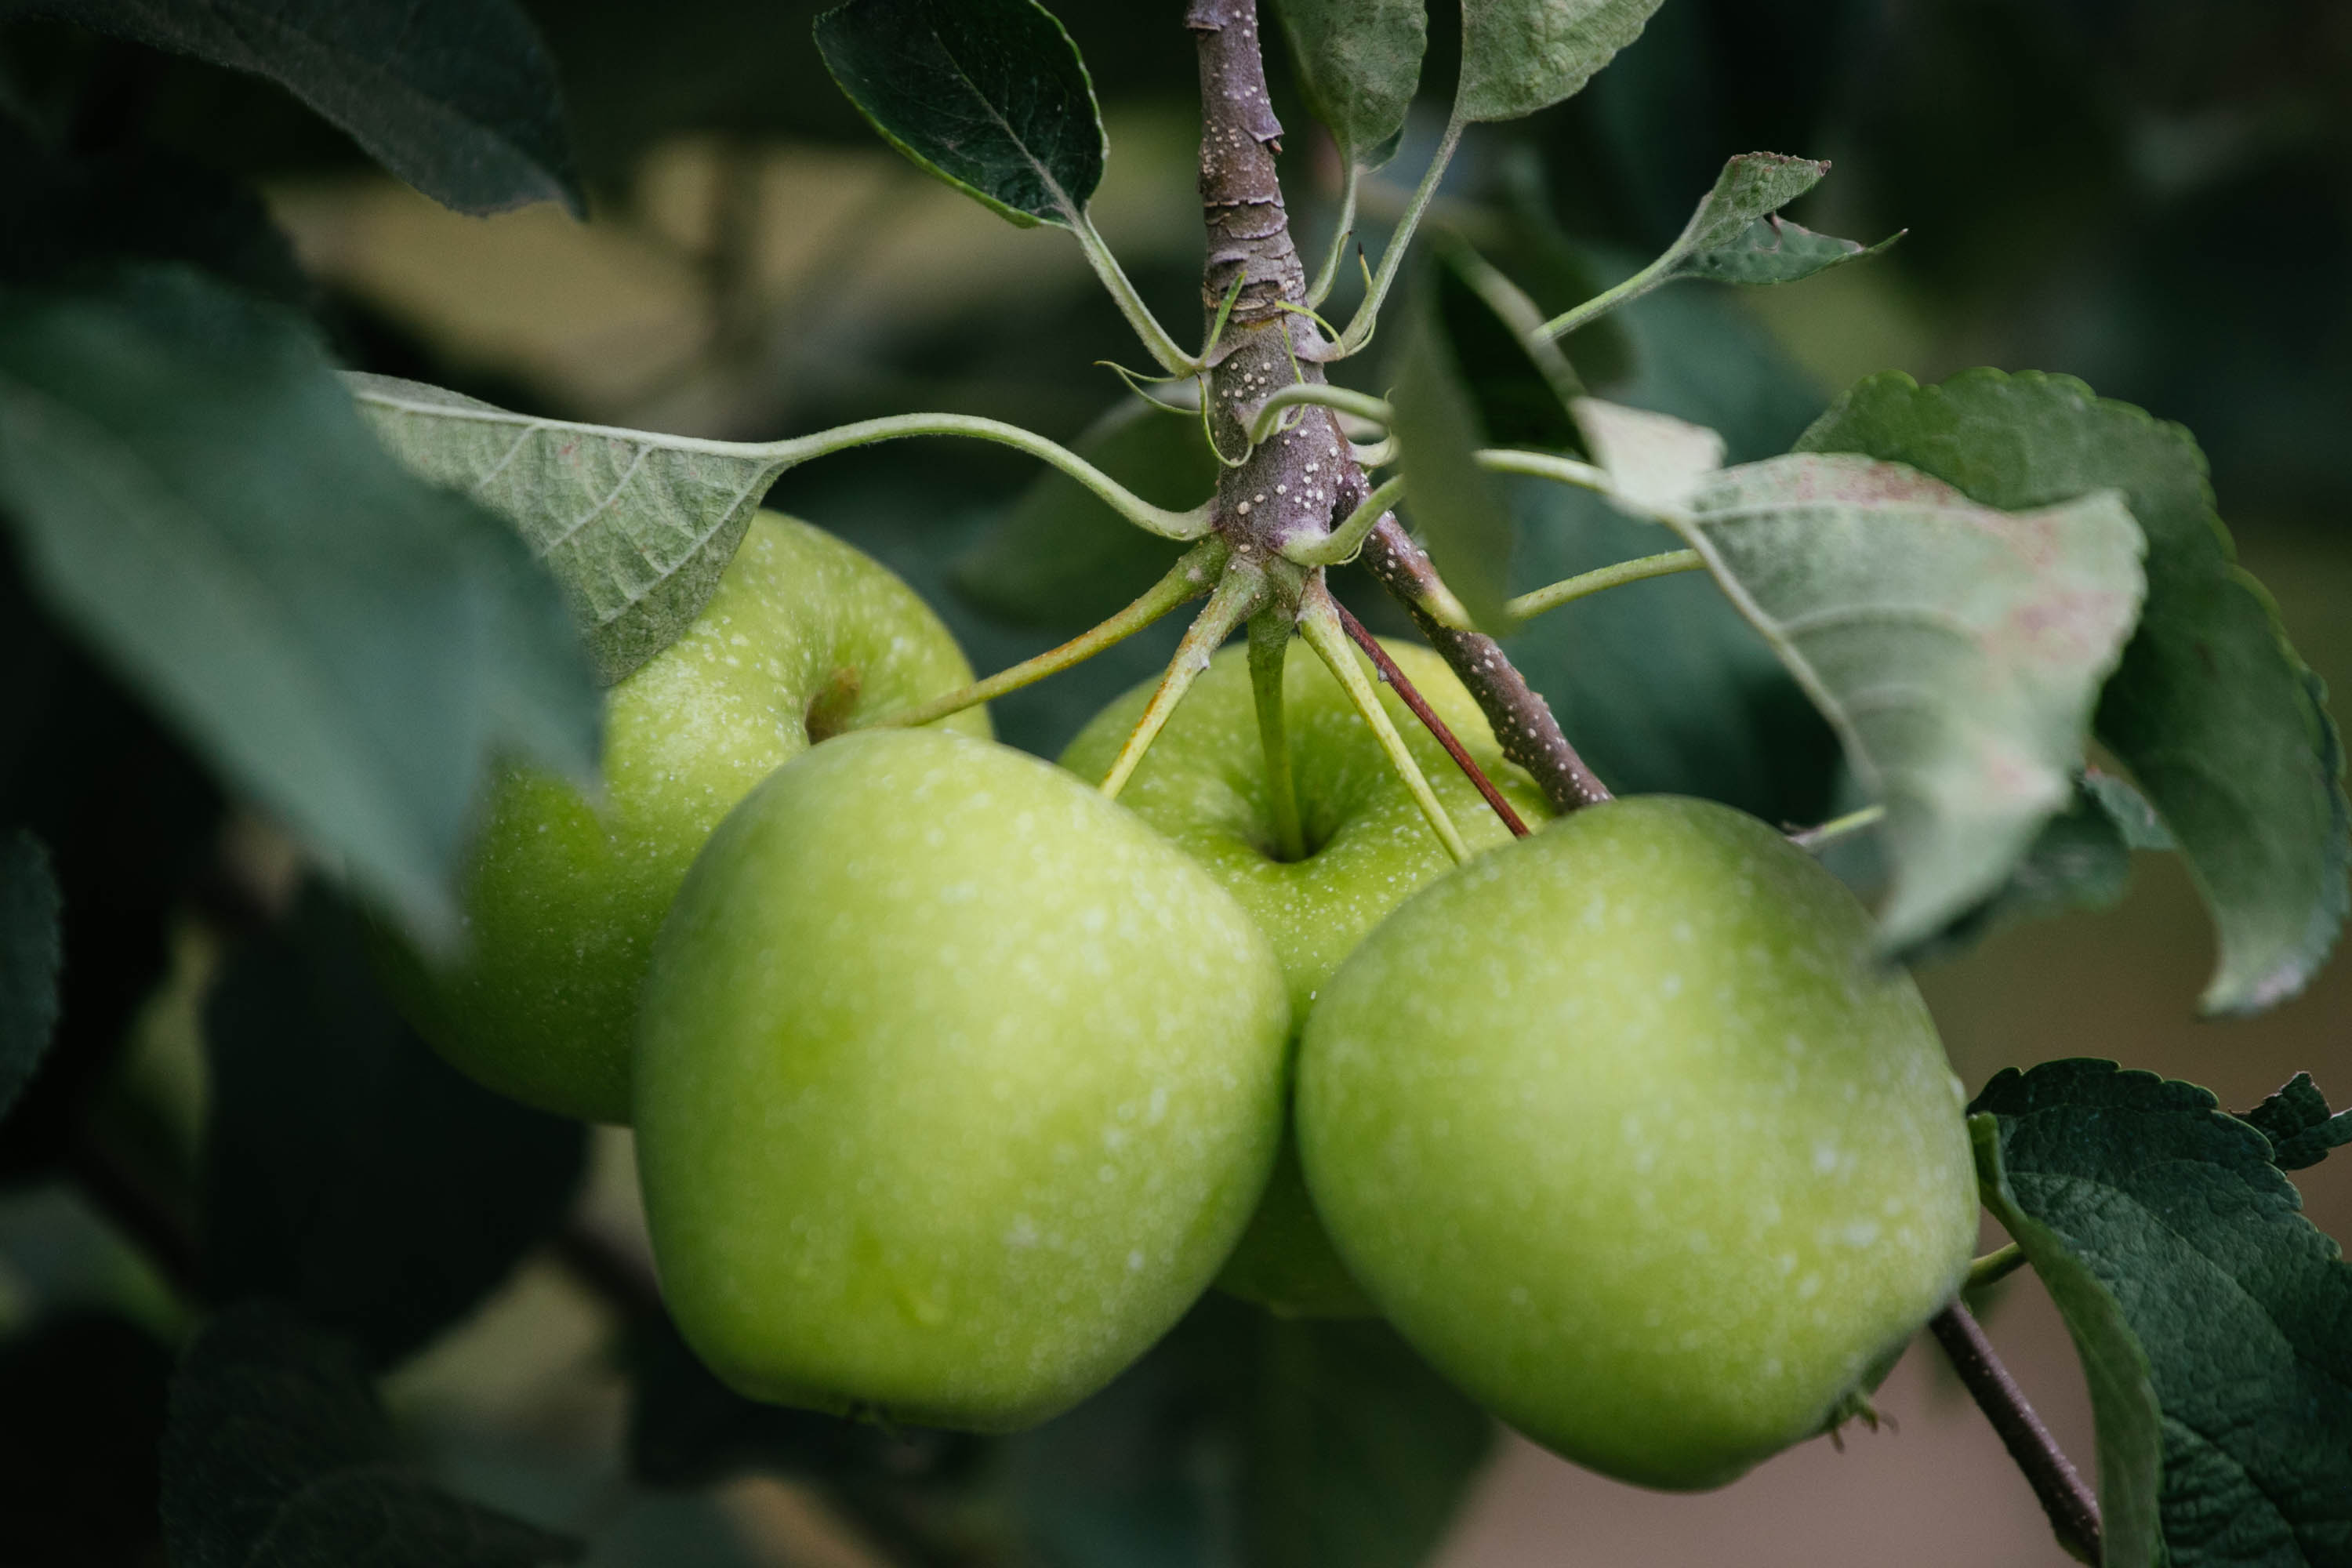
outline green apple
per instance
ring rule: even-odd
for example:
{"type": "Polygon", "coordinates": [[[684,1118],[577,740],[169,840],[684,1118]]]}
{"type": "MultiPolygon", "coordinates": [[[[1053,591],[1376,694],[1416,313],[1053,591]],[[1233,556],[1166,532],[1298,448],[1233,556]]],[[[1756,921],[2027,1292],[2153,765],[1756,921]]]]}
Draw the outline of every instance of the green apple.
{"type": "MultiPolygon", "coordinates": [[[[1339,684],[1303,647],[1294,646],[1285,664],[1286,725],[1307,854],[1292,861],[1280,856],[1245,649],[1235,646],[1216,655],[1126,785],[1120,800],[1195,858],[1236,897],[1267,934],[1283,966],[1295,1018],[1303,1020],[1338,964],[1392,908],[1453,864],[1339,684]]],[[[1260,1214],[1218,1280],[1223,1289],[1287,1315],[1359,1315],[1371,1310],[1325,1239],[1286,1142],[1260,1214]]],[[[1438,655],[1410,644],[1383,644],[1399,667],[1529,822],[1547,815],[1540,793],[1501,754],[1476,704],[1438,655]]],[[[1381,701],[1468,843],[1475,849],[1507,841],[1507,830],[1403,701],[1383,685],[1381,701]]],[[[1092,779],[1106,773],[1152,692],[1147,683],[1108,706],[1066,750],[1062,765],[1092,779]]]]}
{"type": "Polygon", "coordinates": [[[688,1343],[730,1384],[753,1398],[947,1427],[1010,1431],[1046,1418],[1102,1386],[1168,1330],[1209,1283],[1260,1197],[1279,1135],[1289,1013],[1278,965],[1253,921],[1214,880],[1136,817],[1069,774],[1008,748],[931,731],[878,730],[832,740],[780,770],[735,809],[701,854],[659,935],[643,1003],[634,1093],[642,1183],[666,1301],[688,1343]]]}
{"type": "MultiPolygon", "coordinates": [[[[438,965],[386,942],[387,975],[418,1027],[449,1060],[486,1085],[541,1108],[593,1121],[626,1121],[630,1043],[637,995],[653,937],[696,853],[725,814],[770,772],[860,715],[893,710],[969,683],[972,672],[948,631],[911,589],[881,564],[820,530],[775,513],[758,513],[707,607],[681,637],[608,691],[604,703],[604,799],[594,804],[565,782],[530,771],[508,771],[498,781],[467,872],[465,946],[455,962],[438,965]]],[[[984,737],[987,718],[974,709],[944,722],[984,737]]]]}
{"type": "Polygon", "coordinates": [[[1724,806],[1676,797],[1636,797],[1583,810],[1434,882],[1399,909],[1340,968],[1307,1020],[1301,1048],[1297,1125],[1307,1183],[1346,1264],[1394,1324],[1439,1370],[1513,1426],[1571,1459],[1638,1484],[1676,1489],[1717,1486],[1849,1412],[1922,1323],[1956,1294],[1969,1263],[1978,1207],[1960,1090],[1910,978],[1874,962],[1870,918],[1843,886],[1766,825],[1724,806]]]}

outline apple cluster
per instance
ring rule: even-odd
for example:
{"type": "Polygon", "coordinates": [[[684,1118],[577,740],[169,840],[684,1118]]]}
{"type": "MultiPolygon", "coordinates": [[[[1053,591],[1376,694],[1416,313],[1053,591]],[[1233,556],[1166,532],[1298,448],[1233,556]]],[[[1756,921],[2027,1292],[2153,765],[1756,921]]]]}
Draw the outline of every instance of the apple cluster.
{"type": "MultiPolygon", "coordinates": [[[[1284,1314],[1383,1314],[1439,1370],[1503,1419],[1574,1460],[1657,1488],[1712,1487],[1853,1413],[1918,1326],[1958,1290],[1975,1233],[1975,1192],[1957,1083],[1909,978],[1874,961],[1868,916],[1844,888],[1765,824],[1699,800],[1641,796],[1583,810],[1515,842],[1401,703],[1395,717],[1474,851],[1455,867],[1334,679],[1314,660],[1288,659],[1283,687],[1298,835],[1281,832],[1244,654],[1217,655],[1115,803],[1094,788],[1150,696],[1140,689],[1105,709],[1054,765],[994,743],[978,709],[919,730],[873,722],[971,679],[946,628],[887,570],[805,524],[762,513],[697,625],[608,695],[604,797],[520,772],[499,783],[468,882],[469,945],[446,964],[386,948],[396,987],[436,1047],[483,1082],[551,1110],[633,1125],[664,1298],[696,1352],[745,1394],[829,1411],[983,1431],[1025,1427],[1083,1400],[1146,1351],[1212,1283],[1284,1314]]],[[[1405,645],[1391,654],[1530,822],[1546,810],[1442,660],[1405,645]]]]}

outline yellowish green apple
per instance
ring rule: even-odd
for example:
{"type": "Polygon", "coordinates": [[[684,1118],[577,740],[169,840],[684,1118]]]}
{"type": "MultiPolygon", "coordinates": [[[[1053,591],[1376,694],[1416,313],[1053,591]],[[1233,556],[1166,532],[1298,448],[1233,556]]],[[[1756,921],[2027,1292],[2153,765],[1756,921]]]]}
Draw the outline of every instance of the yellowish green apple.
{"type": "MultiPolygon", "coordinates": [[[[758,513],[707,607],[679,639],[610,689],[604,701],[604,797],[594,803],[562,779],[513,770],[498,779],[466,878],[464,948],[454,962],[436,964],[386,942],[388,978],[421,1030],[450,1061],[486,1085],[541,1108],[591,1121],[626,1121],[630,1039],[652,938],[698,850],[725,814],[774,768],[856,721],[968,684],[972,673],[952,637],[925,604],[887,568],[831,535],[779,513],[758,513]]],[[[987,719],[976,709],[945,721],[950,727],[984,737],[987,719]]]]}
{"type": "Polygon", "coordinates": [[[1289,1011],[1276,960],[1249,915],[1209,875],[1136,817],[1068,773],[1008,748],[937,731],[873,730],[826,742],[777,772],[734,811],[705,847],[660,932],[644,998],[634,1101],[644,1192],[666,1300],[688,1344],[730,1385],[757,1399],[977,1431],[1018,1429],[1065,1409],[1108,1382],[1165,1332],[1208,1284],[1259,1200],[1279,1137],[1289,1011]]]}
{"type": "Polygon", "coordinates": [[[1444,1373],[1516,1427],[1569,1458],[1622,1479],[1667,1489],[1714,1487],[1835,1421],[1960,1285],[1976,1232],[1976,1194],[1960,1090],[1908,975],[1876,963],[1869,916],[1843,886],[1768,826],[1721,805],[1675,797],[1635,797],[1583,810],[1434,881],[1395,911],[1340,967],[1306,1023],[1299,1069],[1297,1131],[1307,1185],[1346,1265],[1392,1322],[1444,1373]]]}
{"type": "MultiPolygon", "coordinates": [[[[1304,1020],[1340,960],[1404,897],[1454,864],[1339,682],[1303,646],[1294,645],[1284,667],[1286,723],[1306,854],[1294,859],[1282,855],[1244,648],[1223,649],[1199,678],[1125,788],[1120,800],[1191,855],[1238,899],[1267,934],[1282,964],[1295,1018],[1304,1020]]],[[[1354,1316],[1371,1310],[1324,1238],[1286,1140],[1261,1211],[1218,1281],[1225,1289],[1289,1316],[1354,1316]]],[[[1547,807],[1530,781],[1503,759],[1478,706],[1440,658],[1422,647],[1388,642],[1388,653],[1529,823],[1544,820],[1547,807]]],[[[1480,849],[1507,841],[1508,832],[1431,734],[1387,686],[1381,700],[1468,843],[1480,849]]],[[[1083,776],[1099,779],[1108,769],[1152,693],[1146,684],[1108,706],[1065,751],[1062,764],[1083,776]]]]}

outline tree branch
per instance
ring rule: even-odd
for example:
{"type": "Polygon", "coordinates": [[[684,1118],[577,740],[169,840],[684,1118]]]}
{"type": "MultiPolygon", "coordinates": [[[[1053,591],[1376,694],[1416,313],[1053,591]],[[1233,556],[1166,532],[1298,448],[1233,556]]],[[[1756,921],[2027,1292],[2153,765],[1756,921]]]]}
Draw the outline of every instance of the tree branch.
{"type": "Polygon", "coordinates": [[[1348,635],[1367,653],[1383,678],[1448,753],[1515,837],[1528,837],[1530,830],[1501,792],[1378,641],[1347,608],[1334,600],[1334,605],[1348,635]]]}
{"type": "Polygon", "coordinates": [[[1611,792],[1589,769],[1561,731],[1547,702],[1528,686],[1491,637],[1447,626],[1428,606],[1443,589],[1433,566],[1391,515],[1374,528],[1359,560],[1411,613],[1423,634],[1461,678],[1486,716],[1505,756],[1532,775],[1556,813],[1562,815],[1612,799],[1611,792]]]}
{"type": "Polygon", "coordinates": [[[1956,1300],[1929,1322],[1930,1329],[1966,1386],[2027,1479],[2062,1545],[2084,1563],[2098,1563],[2102,1553],[2100,1516],[2095,1496],[2057,1445],[1993,1350],[1983,1331],[1966,1306],[1956,1300]]]}

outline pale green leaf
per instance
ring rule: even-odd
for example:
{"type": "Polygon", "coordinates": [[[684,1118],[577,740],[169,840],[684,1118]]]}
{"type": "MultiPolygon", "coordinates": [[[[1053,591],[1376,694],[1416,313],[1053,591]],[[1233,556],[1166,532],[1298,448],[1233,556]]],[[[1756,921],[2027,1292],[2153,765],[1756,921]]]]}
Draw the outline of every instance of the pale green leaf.
{"type": "Polygon", "coordinates": [[[1316,118],[1330,130],[1344,159],[1366,168],[1376,168],[1392,155],[1418,81],[1426,41],[1426,0],[1276,0],[1275,7],[1288,42],[1301,91],[1316,118]]]}
{"type": "Polygon", "coordinates": [[[1661,0],[1463,0],[1463,55],[1455,112],[1461,120],[1475,123],[1520,118],[1569,98],[1639,35],[1661,0]]]}
{"type": "Polygon", "coordinates": [[[2146,801],[2124,781],[2092,770],[2078,779],[2069,806],[2048,820],[1993,895],[1906,953],[1913,963],[1957,954],[1999,929],[2030,920],[2052,917],[2074,909],[2109,910],[2120,902],[2129,885],[2132,850],[2170,847],[2146,801]]]}
{"type": "Polygon", "coordinates": [[[508,521],[565,588],[604,679],[615,682],[673,641],[709,600],[767,489],[793,459],[772,448],[532,418],[424,384],[351,373],[345,378],[360,408],[386,447],[414,471],[439,485],[465,491],[508,521]]]}
{"type": "Polygon", "coordinates": [[[1090,79],[1075,45],[1058,21],[1034,0],[851,0],[816,18],[816,43],[837,84],[885,140],[923,168],[1021,226],[1048,222],[1074,227],[1101,176],[1107,146],[1090,79]]]}
{"type": "Polygon", "coordinates": [[[1892,864],[1892,890],[1880,916],[1883,944],[1897,952],[1933,934],[1998,889],[2047,820],[2071,800],[2093,700],[2134,625],[2143,589],[2140,533],[2118,496],[2105,491],[2028,512],[2000,513],[1909,468],[1855,458],[1792,455],[1721,471],[1673,522],[1839,731],[1859,777],[1888,810],[1884,834],[1892,864]]]}
{"type": "Polygon", "coordinates": [[[2095,731],[2128,768],[2177,840],[2219,929],[2220,960],[2202,1003],[2216,1013],[2254,1012],[2299,993],[2325,959],[2347,914],[2352,820],[2342,786],[2344,753],[2319,683],[2287,641],[2268,593],[2235,563],[2232,543],[2217,513],[2202,455],[2188,432],[2062,376],[1976,370],[1927,388],[1896,373],[1870,378],[1848,392],[1801,440],[1806,450],[1862,452],[1923,468],[1990,506],[2022,510],[2108,486],[2123,491],[2147,540],[2146,614],[2098,705],[2095,731]]]}
{"type": "Polygon", "coordinates": [[[1699,488],[1722,466],[1727,446],[1718,432],[1664,415],[1589,398],[1579,398],[1570,405],[1590,452],[1611,479],[1612,494],[1641,516],[1684,510],[1699,488]]]}

